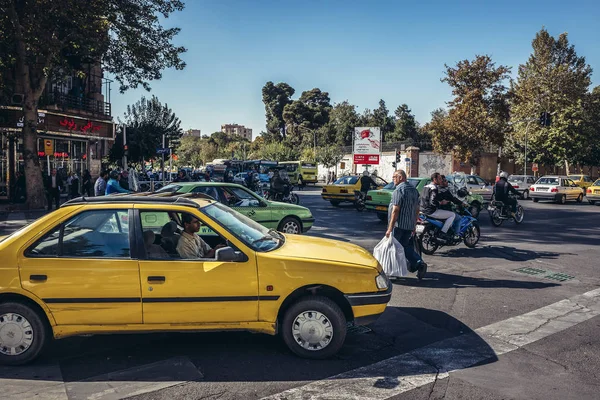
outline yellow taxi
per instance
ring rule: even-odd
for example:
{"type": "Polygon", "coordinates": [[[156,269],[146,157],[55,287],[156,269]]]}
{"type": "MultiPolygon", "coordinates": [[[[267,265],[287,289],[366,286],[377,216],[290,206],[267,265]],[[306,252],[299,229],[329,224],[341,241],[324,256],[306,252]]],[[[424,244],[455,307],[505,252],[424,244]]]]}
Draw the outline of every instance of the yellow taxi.
{"type": "Polygon", "coordinates": [[[589,203],[593,205],[597,203],[600,203],[600,179],[598,179],[590,186],[586,189],[586,197],[589,203]]]}
{"type": "MultiPolygon", "coordinates": [[[[343,202],[355,202],[355,191],[360,191],[361,187],[360,176],[355,175],[353,176],[344,176],[337,179],[334,183],[323,187],[321,195],[322,199],[329,201],[333,206],[337,206],[343,202]]],[[[376,176],[372,175],[371,177],[374,181],[377,187],[372,187],[372,189],[382,189],[388,182],[376,176]]]]}
{"type": "Polygon", "coordinates": [[[373,323],[384,310],[391,297],[392,287],[378,262],[365,249],[352,244],[320,238],[285,234],[266,228],[234,210],[212,200],[171,197],[107,196],[71,200],[57,210],[0,240],[0,363],[10,365],[24,364],[36,358],[52,337],[58,339],[74,335],[163,331],[244,330],[281,336],[292,352],[305,358],[325,358],[333,355],[343,346],[349,321],[359,325],[373,323]],[[181,239],[185,245],[203,239],[204,258],[182,257],[181,239]]]}
{"type": "Polygon", "coordinates": [[[573,175],[569,175],[568,177],[578,186],[584,189],[584,190],[591,186],[594,181],[587,175],[580,174],[577,174],[573,175]]]}

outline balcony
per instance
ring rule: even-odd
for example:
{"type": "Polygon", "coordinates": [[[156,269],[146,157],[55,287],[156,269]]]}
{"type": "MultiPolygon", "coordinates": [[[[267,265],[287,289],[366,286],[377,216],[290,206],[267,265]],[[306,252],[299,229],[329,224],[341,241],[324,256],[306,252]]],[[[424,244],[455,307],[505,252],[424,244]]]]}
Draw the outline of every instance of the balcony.
{"type": "Polygon", "coordinates": [[[90,115],[102,119],[111,119],[111,104],[106,102],[96,100],[83,97],[78,97],[58,92],[52,93],[44,93],[39,102],[39,107],[43,108],[59,110],[66,112],[74,112],[78,114],[90,115]]]}

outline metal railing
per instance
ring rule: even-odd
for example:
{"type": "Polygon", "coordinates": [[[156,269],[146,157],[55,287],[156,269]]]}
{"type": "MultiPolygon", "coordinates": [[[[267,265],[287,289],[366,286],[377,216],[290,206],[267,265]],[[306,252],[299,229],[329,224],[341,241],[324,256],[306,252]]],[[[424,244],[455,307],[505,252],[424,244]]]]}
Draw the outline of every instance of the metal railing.
{"type": "Polygon", "coordinates": [[[66,94],[56,92],[54,93],[45,93],[40,100],[40,106],[47,106],[54,105],[60,108],[64,111],[70,110],[81,110],[99,116],[111,117],[111,104],[106,102],[100,101],[93,99],[82,97],[78,97],[66,94]]]}

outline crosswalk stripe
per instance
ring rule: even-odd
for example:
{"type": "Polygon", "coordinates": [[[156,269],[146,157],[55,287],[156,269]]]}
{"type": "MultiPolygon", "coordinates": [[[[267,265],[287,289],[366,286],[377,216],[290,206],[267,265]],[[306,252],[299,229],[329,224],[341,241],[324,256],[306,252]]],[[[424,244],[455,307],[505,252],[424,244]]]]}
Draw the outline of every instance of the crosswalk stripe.
{"type": "Polygon", "coordinates": [[[580,323],[600,315],[600,288],[580,295],[572,297],[522,315],[511,318],[480,328],[471,333],[443,340],[410,352],[328,378],[266,397],[262,400],[305,400],[310,399],[383,400],[448,377],[450,372],[467,368],[484,361],[488,360],[572,327],[580,323]]]}

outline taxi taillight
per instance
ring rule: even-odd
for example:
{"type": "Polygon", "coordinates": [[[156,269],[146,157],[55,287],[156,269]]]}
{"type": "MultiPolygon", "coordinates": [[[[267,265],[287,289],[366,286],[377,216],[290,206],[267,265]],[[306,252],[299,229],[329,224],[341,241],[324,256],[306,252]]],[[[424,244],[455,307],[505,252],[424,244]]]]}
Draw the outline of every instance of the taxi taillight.
{"type": "Polygon", "coordinates": [[[591,194],[592,192],[591,188],[587,188],[587,191],[586,192],[591,194]]]}
{"type": "Polygon", "coordinates": [[[366,200],[372,200],[372,196],[369,196],[369,194],[366,198],[366,200]]]}

